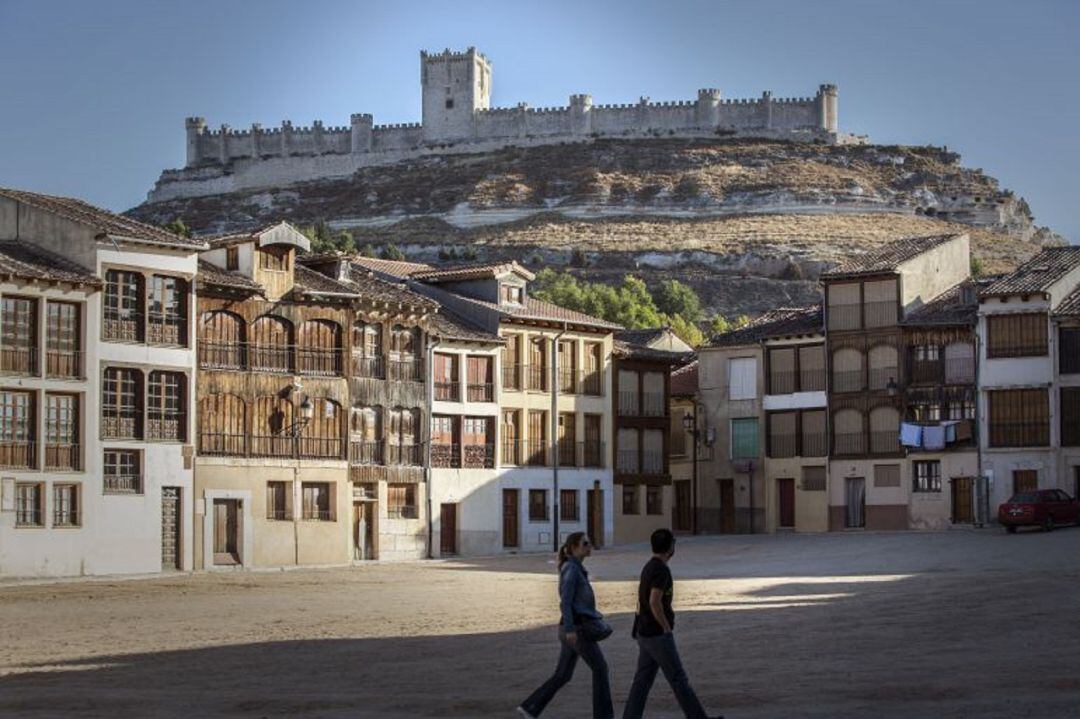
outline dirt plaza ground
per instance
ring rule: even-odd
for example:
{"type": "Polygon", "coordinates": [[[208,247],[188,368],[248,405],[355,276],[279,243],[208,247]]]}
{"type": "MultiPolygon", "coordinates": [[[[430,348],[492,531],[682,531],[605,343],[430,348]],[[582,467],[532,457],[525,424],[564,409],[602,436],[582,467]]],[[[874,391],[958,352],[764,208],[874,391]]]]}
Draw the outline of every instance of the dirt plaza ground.
{"type": "MultiPolygon", "coordinates": [[[[555,662],[556,577],[549,556],[512,557],[310,570],[0,586],[0,716],[203,717],[512,717],[515,705],[549,674],[555,662]]],[[[676,577],[677,637],[693,682],[707,705],[731,719],[777,717],[1078,717],[1080,707],[1080,528],[1009,536],[994,530],[917,533],[701,537],[681,540],[672,566],[676,577]]],[[[637,572],[648,551],[641,545],[603,550],[588,563],[601,606],[617,630],[604,646],[612,672],[616,711],[620,712],[632,675],[636,650],[629,637],[637,572]]],[[[588,672],[581,666],[573,682],[554,700],[545,717],[589,717],[588,672]]],[[[646,714],[651,717],[679,717],[671,692],[659,679],[646,714]]]]}

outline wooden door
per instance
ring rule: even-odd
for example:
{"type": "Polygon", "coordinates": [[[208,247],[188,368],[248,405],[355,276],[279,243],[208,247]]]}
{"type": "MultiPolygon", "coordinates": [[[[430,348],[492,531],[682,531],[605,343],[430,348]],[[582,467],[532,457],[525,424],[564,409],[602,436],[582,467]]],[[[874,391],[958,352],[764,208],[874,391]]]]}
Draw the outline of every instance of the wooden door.
{"type": "Polygon", "coordinates": [[[860,528],[865,527],[865,478],[846,478],[845,483],[845,497],[846,501],[845,524],[846,528],[860,528]]]}
{"type": "Polygon", "coordinates": [[[162,569],[176,570],[181,568],[181,537],[180,533],[181,521],[180,487],[162,487],[162,535],[161,539],[162,569]]]}
{"type": "Polygon", "coordinates": [[[674,482],[675,496],[675,503],[673,515],[673,529],[676,531],[686,532],[692,530],[692,521],[691,516],[692,510],[691,487],[691,481],[687,480],[679,480],[674,482]]]}
{"type": "Polygon", "coordinates": [[[602,490],[594,489],[589,489],[587,493],[587,533],[594,547],[599,547],[603,546],[603,537],[602,490]]]}
{"type": "Polygon", "coordinates": [[[238,562],[238,544],[237,540],[238,518],[238,500],[226,499],[215,499],[213,504],[214,510],[214,564],[233,564],[238,562]]]}
{"type": "Polygon", "coordinates": [[[723,533],[735,533],[735,520],[734,479],[719,479],[720,511],[721,525],[719,530],[723,533]]]}
{"type": "Polygon", "coordinates": [[[969,477],[957,477],[952,479],[952,522],[956,524],[971,524],[973,520],[973,480],[969,477]]]}
{"type": "Polygon", "coordinates": [[[1037,470],[1015,470],[1013,473],[1013,493],[1032,492],[1038,490],[1038,479],[1037,470]]]}
{"type": "Polygon", "coordinates": [[[516,548],[520,547],[519,532],[519,489],[503,489],[503,548],[516,548]]]}
{"type": "Polygon", "coordinates": [[[778,528],[795,528],[795,490],[793,478],[781,478],[777,480],[778,505],[778,528]]]}
{"type": "Polygon", "coordinates": [[[457,531],[456,527],[457,511],[457,504],[441,504],[440,552],[444,556],[457,554],[457,531]]]}

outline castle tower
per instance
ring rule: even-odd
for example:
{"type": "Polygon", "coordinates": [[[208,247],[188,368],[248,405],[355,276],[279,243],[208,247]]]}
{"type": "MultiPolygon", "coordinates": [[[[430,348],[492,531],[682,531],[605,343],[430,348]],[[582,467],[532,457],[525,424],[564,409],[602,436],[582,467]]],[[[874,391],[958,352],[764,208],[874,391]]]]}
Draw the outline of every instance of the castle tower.
{"type": "Polygon", "coordinates": [[[833,133],[838,132],[838,90],[835,84],[825,84],[820,86],[815,100],[817,100],[819,125],[825,131],[833,133]]]}
{"type": "Polygon", "coordinates": [[[200,147],[199,138],[205,132],[207,125],[205,118],[201,117],[189,117],[185,119],[186,139],[186,166],[191,167],[197,164],[200,158],[200,147]]]}
{"type": "Polygon", "coordinates": [[[467,51],[460,53],[452,52],[448,49],[442,53],[432,54],[421,51],[422,119],[424,141],[429,143],[451,141],[473,137],[473,116],[476,110],[490,108],[491,76],[491,66],[487,59],[472,46],[467,51]]]}

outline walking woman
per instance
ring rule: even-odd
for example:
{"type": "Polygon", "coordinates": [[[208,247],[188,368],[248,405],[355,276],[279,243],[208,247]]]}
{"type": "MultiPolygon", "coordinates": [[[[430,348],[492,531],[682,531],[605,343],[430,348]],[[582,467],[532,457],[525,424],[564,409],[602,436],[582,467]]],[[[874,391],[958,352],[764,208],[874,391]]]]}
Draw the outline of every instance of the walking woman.
{"type": "Polygon", "coordinates": [[[598,642],[610,634],[611,630],[596,609],[595,598],[583,562],[592,552],[591,542],[583,531],[570,534],[559,551],[558,560],[560,577],[559,588],[561,618],[559,628],[560,654],[554,674],[518,707],[519,715],[531,719],[539,716],[558,691],[571,680],[579,655],[592,672],[593,719],[613,719],[613,712],[608,667],[598,642]]]}

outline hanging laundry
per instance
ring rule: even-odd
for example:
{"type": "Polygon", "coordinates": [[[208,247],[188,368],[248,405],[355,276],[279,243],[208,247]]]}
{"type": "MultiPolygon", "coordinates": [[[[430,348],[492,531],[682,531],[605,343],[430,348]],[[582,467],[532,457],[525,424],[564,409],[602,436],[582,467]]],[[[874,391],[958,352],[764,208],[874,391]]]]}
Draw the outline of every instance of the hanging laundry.
{"type": "Polygon", "coordinates": [[[940,425],[923,427],[922,438],[922,445],[925,450],[940,450],[945,448],[946,444],[946,430],[944,426],[940,425]]]}
{"type": "Polygon", "coordinates": [[[900,429],[900,440],[902,445],[910,447],[920,447],[922,443],[923,428],[919,425],[907,423],[902,423],[900,429]]]}

